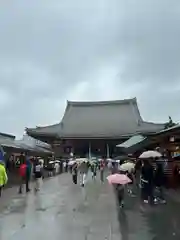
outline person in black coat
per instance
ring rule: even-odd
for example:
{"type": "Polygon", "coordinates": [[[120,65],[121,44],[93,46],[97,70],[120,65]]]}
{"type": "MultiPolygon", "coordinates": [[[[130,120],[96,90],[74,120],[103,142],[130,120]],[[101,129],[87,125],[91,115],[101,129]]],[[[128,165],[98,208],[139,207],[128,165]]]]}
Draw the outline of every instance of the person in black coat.
{"type": "Polygon", "coordinates": [[[75,163],[72,167],[72,180],[74,184],[77,184],[77,177],[78,173],[77,164],[75,163]]]}
{"type": "Polygon", "coordinates": [[[144,160],[141,170],[141,196],[145,203],[148,203],[150,200],[150,203],[154,203],[154,170],[152,165],[148,160],[144,160]]]}
{"type": "Polygon", "coordinates": [[[162,164],[163,163],[157,162],[156,165],[155,175],[154,180],[155,184],[159,191],[159,197],[161,201],[165,202],[163,189],[164,181],[164,172],[162,164]]]}

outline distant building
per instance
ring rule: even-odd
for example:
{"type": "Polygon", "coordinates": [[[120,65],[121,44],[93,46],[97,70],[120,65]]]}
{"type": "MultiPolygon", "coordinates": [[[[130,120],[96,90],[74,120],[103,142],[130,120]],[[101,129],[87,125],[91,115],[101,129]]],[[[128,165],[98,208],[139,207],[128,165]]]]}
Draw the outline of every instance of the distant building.
{"type": "Polygon", "coordinates": [[[39,140],[52,144],[57,155],[61,155],[73,153],[79,156],[91,155],[105,156],[109,157],[115,155],[117,150],[116,145],[128,139],[135,134],[140,134],[144,136],[147,136],[160,131],[164,128],[164,124],[160,124],[144,121],[140,114],[136,98],[131,99],[112,101],[88,102],[76,102],[68,101],[67,104],[64,115],[60,123],[44,127],[28,128],[26,130],[27,134],[39,140]]]}
{"type": "Polygon", "coordinates": [[[10,134],[0,132],[0,139],[13,140],[15,140],[15,136],[10,134]]]}
{"type": "Polygon", "coordinates": [[[40,147],[48,149],[51,149],[51,145],[41,141],[30,136],[26,134],[25,133],[20,141],[27,145],[31,146],[32,147],[40,147]]]}

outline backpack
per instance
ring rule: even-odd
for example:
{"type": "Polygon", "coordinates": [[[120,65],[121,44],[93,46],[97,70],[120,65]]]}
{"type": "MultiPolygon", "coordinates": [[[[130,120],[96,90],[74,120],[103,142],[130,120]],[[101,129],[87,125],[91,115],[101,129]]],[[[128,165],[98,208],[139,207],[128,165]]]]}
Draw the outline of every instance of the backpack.
{"type": "Polygon", "coordinates": [[[21,164],[19,170],[19,174],[21,177],[25,177],[26,175],[26,171],[27,167],[26,164],[21,164]]]}

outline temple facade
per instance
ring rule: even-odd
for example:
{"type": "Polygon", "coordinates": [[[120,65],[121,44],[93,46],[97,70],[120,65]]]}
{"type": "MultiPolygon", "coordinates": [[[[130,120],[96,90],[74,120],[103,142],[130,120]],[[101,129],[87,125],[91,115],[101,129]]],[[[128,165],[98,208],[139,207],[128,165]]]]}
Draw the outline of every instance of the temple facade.
{"type": "Polygon", "coordinates": [[[160,124],[144,121],[141,117],[136,98],[130,99],[111,101],[87,102],[81,102],[67,101],[66,108],[63,117],[59,123],[50,126],[31,128],[27,128],[26,131],[28,135],[37,139],[51,144],[57,156],[63,156],[72,153],[77,156],[82,157],[88,156],[89,157],[96,156],[111,157],[118,154],[118,148],[115,146],[125,141],[136,134],[140,134],[144,136],[148,136],[164,129],[164,124],[160,124]]]}

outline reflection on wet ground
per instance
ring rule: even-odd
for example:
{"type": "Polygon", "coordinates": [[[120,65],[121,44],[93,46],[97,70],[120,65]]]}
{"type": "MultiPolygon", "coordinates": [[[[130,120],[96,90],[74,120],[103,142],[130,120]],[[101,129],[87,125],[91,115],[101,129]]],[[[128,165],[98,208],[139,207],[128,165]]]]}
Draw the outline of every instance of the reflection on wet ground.
{"type": "Polygon", "coordinates": [[[126,197],[125,208],[120,210],[116,209],[114,196],[111,188],[107,183],[101,184],[98,180],[95,182],[91,181],[90,177],[85,188],[82,188],[78,185],[72,185],[70,174],[64,174],[49,180],[44,183],[40,192],[36,194],[32,191],[29,195],[17,196],[10,200],[7,205],[1,212],[0,217],[0,239],[3,240],[39,239],[39,238],[55,240],[56,239],[73,240],[92,240],[90,239],[123,240],[173,240],[180,239],[180,214],[179,210],[180,204],[168,196],[166,205],[161,205],[151,206],[142,204],[138,197],[126,197]]]}
{"type": "Polygon", "coordinates": [[[135,239],[142,240],[162,240],[180,239],[180,215],[178,210],[180,206],[178,202],[173,201],[171,198],[167,198],[167,204],[160,204],[152,206],[142,203],[138,197],[136,198],[126,197],[126,204],[125,209],[118,212],[119,225],[121,234],[122,236],[122,240],[137,240],[135,239]]]}

